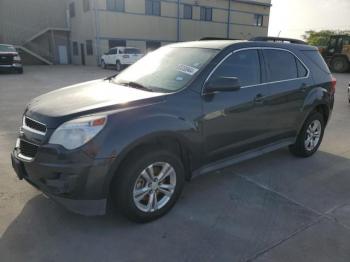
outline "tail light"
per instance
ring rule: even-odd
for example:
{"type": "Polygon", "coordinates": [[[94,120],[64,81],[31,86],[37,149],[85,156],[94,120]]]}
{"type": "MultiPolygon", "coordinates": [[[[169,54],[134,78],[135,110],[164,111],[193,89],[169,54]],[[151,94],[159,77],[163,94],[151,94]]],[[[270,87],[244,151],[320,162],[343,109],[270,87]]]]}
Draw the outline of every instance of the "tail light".
{"type": "Polygon", "coordinates": [[[337,81],[335,77],[332,76],[331,89],[331,93],[334,94],[335,94],[336,89],[336,85],[337,81]]]}

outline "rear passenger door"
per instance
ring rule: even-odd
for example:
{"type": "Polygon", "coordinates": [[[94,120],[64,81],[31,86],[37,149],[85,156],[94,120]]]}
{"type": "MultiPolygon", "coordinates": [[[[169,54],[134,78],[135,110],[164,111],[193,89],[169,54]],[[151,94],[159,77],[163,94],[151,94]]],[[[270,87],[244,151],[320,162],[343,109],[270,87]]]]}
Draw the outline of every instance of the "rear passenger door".
{"type": "Polygon", "coordinates": [[[262,49],[266,74],[266,81],[265,86],[268,90],[268,95],[265,99],[266,111],[265,113],[270,115],[271,117],[269,125],[271,129],[271,133],[274,133],[274,137],[284,138],[287,137],[295,136],[302,115],[301,111],[306,95],[312,84],[312,80],[309,75],[309,71],[299,58],[293,53],[287,50],[281,49],[262,49]]]}
{"type": "Polygon", "coordinates": [[[237,77],[240,82],[241,86],[240,90],[228,92],[219,92],[212,94],[203,95],[203,134],[205,142],[206,162],[212,162],[251,149],[264,145],[271,135],[269,125],[272,116],[266,113],[267,110],[263,99],[268,95],[269,87],[262,84],[261,57],[257,49],[250,49],[236,51],[224,59],[208,80],[223,77],[237,77]]]}

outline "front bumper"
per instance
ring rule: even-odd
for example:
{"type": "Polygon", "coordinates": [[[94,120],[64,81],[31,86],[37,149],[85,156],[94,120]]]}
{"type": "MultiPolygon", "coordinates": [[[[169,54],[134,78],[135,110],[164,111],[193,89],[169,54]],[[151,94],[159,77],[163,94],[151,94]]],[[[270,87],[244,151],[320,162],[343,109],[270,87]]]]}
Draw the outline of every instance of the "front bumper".
{"type": "Polygon", "coordinates": [[[12,165],[19,179],[24,179],[29,183],[57,202],[61,204],[71,211],[85,215],[102,215],[106,213],[108,192],[105,188],[105,179],[111,165],[111,161],[105,160],[94,160],[87,156],[82,152],[76,152],[66,156],[57,149],[51,151],[47,148],[41,149],[33,160],[28,160],[21,158],[17,146],[11,154],[12,165]]]}
{"type": "Polygon", "coordinates": [[[23,67],[21,63],[12,63],[14,64],[2,65],[0,63],[0,69],[21,69],[23,67]]]}

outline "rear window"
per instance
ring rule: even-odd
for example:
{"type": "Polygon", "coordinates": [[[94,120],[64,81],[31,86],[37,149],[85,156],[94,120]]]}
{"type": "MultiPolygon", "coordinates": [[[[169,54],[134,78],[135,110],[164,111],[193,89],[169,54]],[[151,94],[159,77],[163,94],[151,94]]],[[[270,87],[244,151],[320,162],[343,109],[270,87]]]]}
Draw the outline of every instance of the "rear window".
{"type": "Polygon", "coordinates": [[[313,51],[302,51],[306,56],[308,58],[317,66],[322,70],[325,72],[330,74],[331,73],[326,63],[323,58],[319,52],[320,51],[315,50],[313,51]]]}
{"type": "Polygon", "coordinates": [[[127,48],[123,51],[125,51],[125,54],[141,54],[141,51],[139,49],[135,48],[127,48]]]}
{"type": "Polygon", "coordinates": [[[0,52],[16,52],[16,49],[12,46],[4,45],[0,45],[0,52]]]}

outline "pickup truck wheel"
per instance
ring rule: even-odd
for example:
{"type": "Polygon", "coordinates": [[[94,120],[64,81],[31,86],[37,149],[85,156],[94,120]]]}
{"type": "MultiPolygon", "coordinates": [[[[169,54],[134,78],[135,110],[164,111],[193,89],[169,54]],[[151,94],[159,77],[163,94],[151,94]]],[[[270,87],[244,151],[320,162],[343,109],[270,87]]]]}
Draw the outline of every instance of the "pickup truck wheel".
{"type": "Polygon", "coordinates": [[[120,62],[118,60],[116,63],[116,69],[119,73],[122,69],[122,66],[120,62]]]}
{"type": "Polygon", "coordinates": [[[333,72],[340,73],[344,73],[348,71],[350,66],[348,60],[344,57],[335,57],[331,62],[331,68],[333,72]]]}
{"type": "Polygon", "coordinates": [[[179,157],[169,151],[150,148],[149,150],[138,152],[126,160],[122,167],[117,179],[112,184],[112,198],[118,210],[129,219],[136,222],[143,223],[154,220],[166,214],[172,208],[179,197],[183,188],[185,179],[185,174],[183,165],[179,157]]]}
{"type": "Polygon", "coordinates": [[[318,112],[313,112],[307,119],[304,124],[298,136],[295,144],[289,147],[291,153],[299,157],[308,157],[314,154],[318,149],[321,143],[323,138],[325,125],[324,122],[324,118],[322,114],[318,112]]]}

